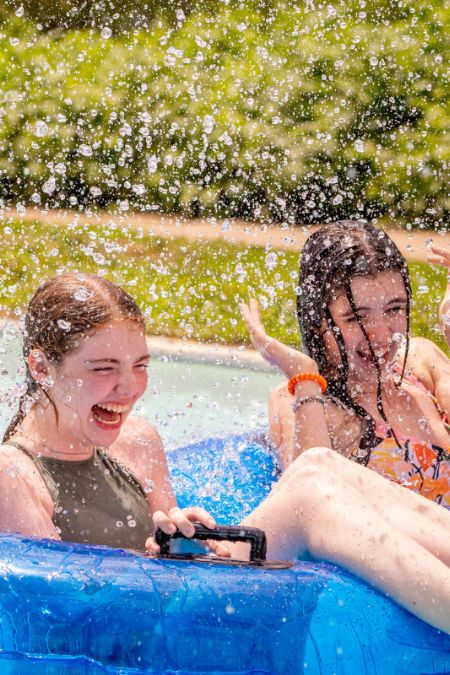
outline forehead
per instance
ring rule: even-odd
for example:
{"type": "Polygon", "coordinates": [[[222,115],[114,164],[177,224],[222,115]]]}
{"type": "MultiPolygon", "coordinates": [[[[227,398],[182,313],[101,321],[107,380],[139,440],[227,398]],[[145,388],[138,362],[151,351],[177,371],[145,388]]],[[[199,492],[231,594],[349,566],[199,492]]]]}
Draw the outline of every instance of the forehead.
{"type": "Polygon", "coordinates": [[[147,349],[144,330],[141,326],[125,321],[117,321],[100,327],[82,338],[76,353],[78,359],[86,360],[101,359],[101,358],[122,360],[133,359],[137,356],[145,356],[147,349]]]}
{"type": "MultiPolygon", "coordinates": [[[[406,291],[404,282],[400,273],[392,270],[379,272],[376,276],[371,277],[367,276],[355,276],[351,281],[351,289],[356,307],[373,307],[384,306],[394,299],[399,298],[406,299],[406,291]]],[[[342,293],[331,304],[334,310],[339,312],[349,311],[350,307],[346,294],[342,293]]]]}

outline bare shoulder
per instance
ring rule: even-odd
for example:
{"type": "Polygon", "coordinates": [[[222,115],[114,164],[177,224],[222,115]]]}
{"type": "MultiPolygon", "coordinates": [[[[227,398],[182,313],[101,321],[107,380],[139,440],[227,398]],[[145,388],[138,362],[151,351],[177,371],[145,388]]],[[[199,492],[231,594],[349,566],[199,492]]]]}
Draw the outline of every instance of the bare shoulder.
{"type": "Polygon", "coordinates": [[[141,418],[135,417],[129,417],[126,421],[121,431],[120,437],[108,450],[108,454],[126,466],[137,477],[143,472],[147,475],[154,465],[160,461],[161,456],[164,452],[161,439],[156,429],[149,423],[141,418]]]}
{"type": "Polygon", "coordinates": [[[32,459],[17,448],[6,443],[0,446],[0,489],[5,490],[9,492],[13,490],[28,491],[31,497],[39,501],[49,513],[53,512],[54,504],[44,480],[32,459]]]}

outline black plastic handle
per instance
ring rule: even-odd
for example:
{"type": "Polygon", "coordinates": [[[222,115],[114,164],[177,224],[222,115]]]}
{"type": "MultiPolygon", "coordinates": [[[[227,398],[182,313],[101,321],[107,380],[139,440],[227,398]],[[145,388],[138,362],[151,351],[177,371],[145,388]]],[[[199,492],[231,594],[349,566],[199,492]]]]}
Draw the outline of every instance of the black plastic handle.
{"type": "Polygon", "coordinates": [[[161,555],[170,555],[170,540],[179,538],[196,540],[215,540],[235,542],[245,542],[250,543],[250,561],[264,561],[266,557],[267,543],[264,531],[257,528],[240,526],[219,526],[213,529],[208,528],[199,523],[193,523],[195,529],[195,533],[193,537],[189,538],[177,530],[173,535],[167,534],[158,527],[155,532],[155,539],[160,548],[161,555]]]}

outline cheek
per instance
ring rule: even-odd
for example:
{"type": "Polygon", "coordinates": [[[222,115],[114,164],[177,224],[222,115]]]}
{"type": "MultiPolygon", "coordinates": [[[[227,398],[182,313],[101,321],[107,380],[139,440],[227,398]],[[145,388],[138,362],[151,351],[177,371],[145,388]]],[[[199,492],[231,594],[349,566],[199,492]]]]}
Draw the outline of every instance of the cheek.
{"type": "Polygon", "coordinates": [[[149,379],[147,370],[145,370],[138,374],[137,382],[139,391],[139,396],[140,396],[144,393],[147,388],[148,382],[149,379]]]}
{"type": "Polygon", "coordinates": [[[333,335],[328,330],[322,337],[322,339],[325,349],[327,355],[329,360],[333,364],[337,364],[341,362],[339,348],[337,343],[333,335]]]}
{"type": "Polygon", "coordinates": [[[86,404],[92,405],[92,399],[94,402],[104,398],[115,386],[115,380],[108,376],[98,377],[92,377],[88,376],[77,380],[77,389],[79,393],[79,398],[85,399],[86,404]]]}

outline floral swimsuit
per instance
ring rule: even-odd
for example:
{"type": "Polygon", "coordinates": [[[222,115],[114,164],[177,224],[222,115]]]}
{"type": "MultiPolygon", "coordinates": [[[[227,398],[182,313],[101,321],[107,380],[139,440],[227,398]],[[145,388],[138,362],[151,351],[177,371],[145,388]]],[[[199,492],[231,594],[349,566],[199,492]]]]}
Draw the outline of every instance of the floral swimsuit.
{"type": "Polygon", "coordinates": [[[396,432],[396,436],[402,447],[398,447],[390,429],[386,426],[377,425],[377,434],[382,441],[372,450],[368,466],[389,479],[405,487],[415,490],[424,496],[450,509],[450,425],[445,412],[440,407],[435,397],[415,378],[409,377],[410,382],[426,390],[433,400],[449,433],[449,445],[444,448],[422,441],[415,440],[396,432]]]}

